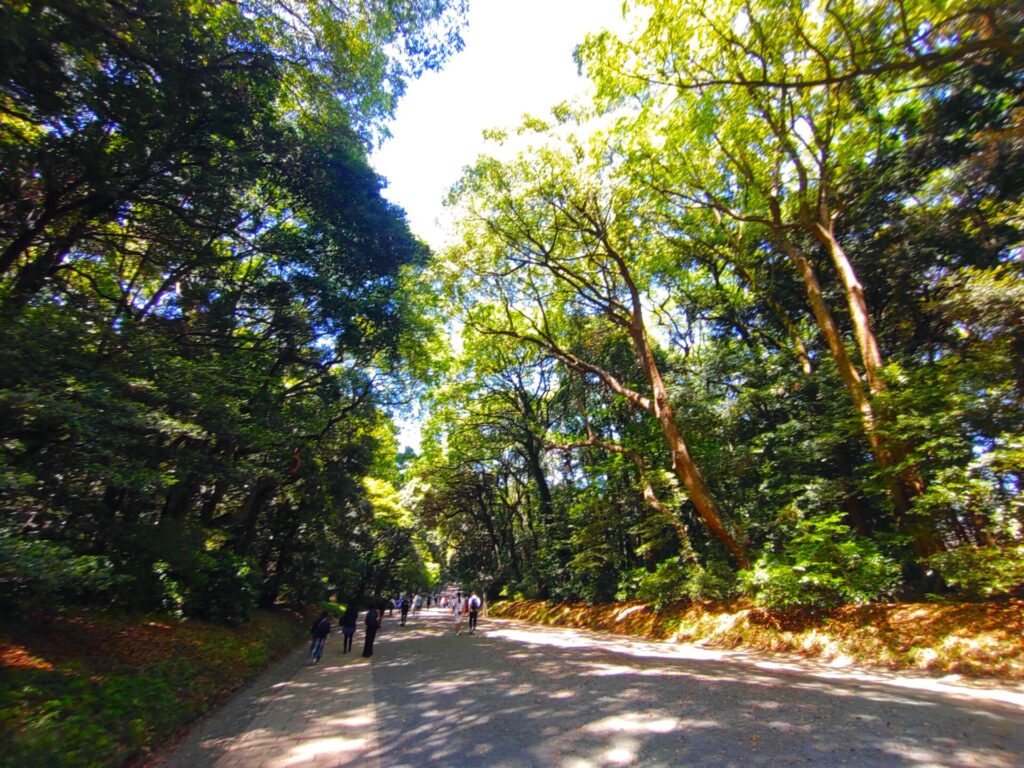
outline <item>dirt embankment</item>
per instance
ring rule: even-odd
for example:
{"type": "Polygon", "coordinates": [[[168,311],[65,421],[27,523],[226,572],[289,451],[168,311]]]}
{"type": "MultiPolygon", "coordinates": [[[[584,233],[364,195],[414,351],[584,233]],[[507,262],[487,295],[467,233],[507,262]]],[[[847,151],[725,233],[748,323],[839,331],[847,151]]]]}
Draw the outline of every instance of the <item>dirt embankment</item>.
{"type": "Polygon", "coordinates": [[[897,668],[1024,681],[1024,600],[987,604],[892,604],[844,607],[825,613],[778,614],[740,602],[723,605],[683,603],[671,605],[658,611],[646,603],[620,603],[596,605],[534,601],[507,601],[490,606],[489,615],[547,624],[608,631],[619,634],[729,648],[741,646],[757,650],[795,653],[823,659],[847,659],[897,668]]]}

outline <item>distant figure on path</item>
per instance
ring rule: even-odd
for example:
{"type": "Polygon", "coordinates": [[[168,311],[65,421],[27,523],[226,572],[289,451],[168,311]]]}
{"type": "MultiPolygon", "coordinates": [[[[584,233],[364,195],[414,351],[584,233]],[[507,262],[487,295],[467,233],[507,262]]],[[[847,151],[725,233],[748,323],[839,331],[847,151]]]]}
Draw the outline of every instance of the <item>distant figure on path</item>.
{"type": "Polygon", "coordinates": [[[367,659],[373,655],[373,643],[378,630],[381,624],[381,617],[376,608],[370,608],[367,612],[365,620],[366,636],[362,656],[367,659]]]}
{"type": "Polygon", "coordinates": [[[343,635],[343,653],[348,653],[352,648],[353,640],[357,625],[358,609],[352,604],[347,606],[340,622],[341,628],[343,635]]]}
{"type": "Polygon", "coordinates": [[[468,610],[470,634],[474,634],[477,624],[478,613],[481,606],[481,601],[477,594],[473,592],[468,601],[468,610]]]}
{"type": "Polygon", "coordinates": [[[408,596],[403,596],[400,600],[400,610],[401,618],[400,625],[405,627],[410,608],[410,600],[408,596]]]}
{"type": "Polygon", "coordinates": [[[454,624],[456,635],[460,635],[462,627],[463,615],[467,608],[466,602],[463,598],[461,592],[457,592],[455,597],[452,602],[454,624]]]}
{"type": "Polygon", "coordinates": [[[331,624],[326,611],[323,611],[321,615],[312,625],[311,630],[312,640],[310,650],[310,661],[314,664],[318,663],[322,655],[326,639],[330,632],[331,624]]]}

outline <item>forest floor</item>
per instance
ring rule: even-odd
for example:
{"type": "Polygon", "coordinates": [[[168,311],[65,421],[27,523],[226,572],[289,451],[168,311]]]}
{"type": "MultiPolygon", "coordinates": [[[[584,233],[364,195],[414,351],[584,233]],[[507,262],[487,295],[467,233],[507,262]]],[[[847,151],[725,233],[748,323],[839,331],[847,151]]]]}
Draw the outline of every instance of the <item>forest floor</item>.
{"type": "Polygon", "coordinates": [[[200,715],[223,702],[257,673],[294,648],[307,631],[297,615],[280,612],[257,612],[248,624],[238,627],[160,616],[88,609],[74,614],[4,615],[0,622],[0,764],[24,767],[68,768],[82,766],[118,766],[161,743],[200,715]]]}
{"type": "Polygon", "coordinates": [[[519,600],[497,603],[488,608],[491,616],[545,624],[599,630],[636,637],[694,643],[715,648],[746,648],[779,653],[791,653],[838,663],[851,662],[943,674],[1024,681],[1024,600],[971,604],[934,604],[928,603],[849,606],[831,611],[781,614],[757,608],[743,601],[727,604],[674,603],[657,610],[650,604],[637,602],[596,605],[519,600]]]}

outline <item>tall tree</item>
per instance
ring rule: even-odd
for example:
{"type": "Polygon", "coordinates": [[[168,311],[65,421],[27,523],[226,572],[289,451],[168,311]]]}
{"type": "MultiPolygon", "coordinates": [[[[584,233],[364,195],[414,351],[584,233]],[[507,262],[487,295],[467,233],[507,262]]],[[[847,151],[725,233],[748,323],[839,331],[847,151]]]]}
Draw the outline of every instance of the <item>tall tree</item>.
{"type": "Polygon", "coordinates": [[[657,249],[637,230],[628,192],[594,182],[602,177],[600,152],[595,163],[577,143],[574,156],[546,149],[508,164],[484,160],[464,179],[460,190],[466,205],[464,246],[453,254],[461,267],[476,278],[463,288],[465,321],[482,332],[513,337],[532,343],[554,358],[610,390],[654,418],[660,427],[674,472],[686,488],[706,527],[721,541],[744,568],[749,563],[741,535],[724,518],[676,421],[673,405],[657,358],[656,345],[647,324],[645,303],[657,286],[651,285],[647,263],[657,249]],[[629,341],[648,393],[585,356],[573,344],[574,332],[624,335],[629,341]]]}

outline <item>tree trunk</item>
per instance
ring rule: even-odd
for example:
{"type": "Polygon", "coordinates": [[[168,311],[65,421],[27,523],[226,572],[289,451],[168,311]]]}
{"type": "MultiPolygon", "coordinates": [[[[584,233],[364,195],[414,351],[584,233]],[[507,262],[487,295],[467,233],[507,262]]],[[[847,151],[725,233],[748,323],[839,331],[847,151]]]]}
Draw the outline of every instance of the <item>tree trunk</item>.
{"type": "Polygon", "coordinates": [[[844,443],[839,443],[836,447],[834,453],[835,461],[843,491],[842,498],[842,505],[854,530],[862,536],[869,537],[873,535],[873,529],[864,512],[860,497],[854,490],[853,473],[853,463],[851,459],[849,447],[844,443]]]}
{"type": "Polygon", "coordinates": [[[200,521],[203,527],[207,528],[212,525],[217,507],[227,491],[228,487],[228,481],[222,477],[218,477],[214,483],[214,487],[212,491],[204,495],[200,508],[200,521]]]}
{"type": "MultiPolygon", "coordinates": [[[[872,327],[863,288],[849,259],[835,236],[827,213],[822,213],[827,221],[812,224],[812,232],[821,244],[825,246],[842,282],[857,343],[860,351],[871,396],[876,397],[888,388],[883,376],[884,360],[872,327]]],[[[901,513],[909,511],[910,501],[925,490],[925,483],[916,467],[911,466],[900,469],[898,478],[901,513]]],[[[889,441],[887,446],[893,465],[899,465],[905,460],[907,453],[904,447],[896,441],[889,441]]],[[[877,415],[881,424],[890,421],[890,415],[880,411],[877,415]]]]}
{"type": "Polygon", "coordinates": [[[249,553],[255,536],[258,519],[265,505],[278,486],[278,479],[273,476],[265,476],[256,481],[252,489],[244,500],[240,511],[243,523],[241,535],[235,540],[234,553],[245,558],[249,553]]]}
{"type": "Polygon", "coordinates": [[[713,498],[676,425],[667,390],[650,347],[642,320],[636,315],[631,335],[638,358],[652,388],[654,416],[658,421],[667,444],[671,452],[673,469],[686,488],[691,500],[707,527],[727,548],[733,555],[741,568],[749,568],[749,559],[744,546],[730,533],[720,516],[713,498]]]}
{"type": "MultiPolygon", "coordinates": [[[[776,236],[779,243],[802,279],[812,313],[834,359],[841,379],[849,394],[856,410],[864,433],[870,444],[874,455],[884,475],[891,477],[892,460],[889,452],[878,434],[873,407],[864,388],[862,380],[847,351],[831,312],[824,299],[822,288],[813,267],[809,261],[781,230],[776,230],[776,236]]],[[[906,507],[905,500],[900,502],[896,488],[890,488],[896,508],[902,512],[906,507]]]]}
{"type": "MultiPolygon", "coordinates": [[[[820,284],[810,262],[780,229],[776,229],[776,238],[803,280],[812,312],[834,359],[841,378],[851,398],[891,499],[898,524],[903,528],[913,491],[920,492],[920,481],[913,469],[898,472],[897,466],[902,458],[901,450],[895,455],[879,431],[874,409],[862,380],[847,351],[830,310],[825,302],[820,284]]],[[[907,531],[911,537],[913,549],[918,556],[926,556],[942,549],[934,535],[918,526],[907,531]]]]}
{"type": "Polygon", "coordinates": [[[844,250],[835,238],[830,222],[826,223],[816,222],[811,227],[812,233],[827,250],[843,285],[853,329],[864,367],[869,389],[872,395],[876,395],[885,390],[886,386],[882,376],[883,360],[876,337],[872,329],[863,288],[844,250]]]}
{"type": "Polygon", "coordinates": [[[191,472],[187,477],[176,483],[167,491],[163,508],[161,512],[161,519],[183,520],[188,513],[190,504],[199,488],[199,477],[191,472]]]}

